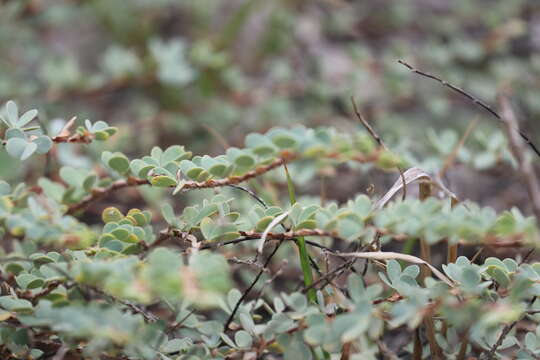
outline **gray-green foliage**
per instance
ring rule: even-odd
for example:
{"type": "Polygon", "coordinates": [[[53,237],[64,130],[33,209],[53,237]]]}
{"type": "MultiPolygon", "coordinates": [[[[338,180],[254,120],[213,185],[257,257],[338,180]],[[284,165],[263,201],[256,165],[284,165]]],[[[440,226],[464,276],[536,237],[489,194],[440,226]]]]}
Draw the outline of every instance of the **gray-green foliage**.
{"type": "MultiPolygon", "coordinates": [[[[318,293],[318,304],[309,304],[302,294],[293,292],[302,281],[278,260],[287,259],[295,270],[293,249],[283,244],[270,270],[279,276],[242,304],[229,330],[222,326],[242,294],[232,284],[226,260],[236,262],[234,276],[243,291],[258,270],[250,242],[196,252],[201,247],[262,234],[274,219],[290,210],[288,216],[271,230],[275,236],[312,231],[307,240],[341,249],[367,246],[378,233],[383,248],[400,245],[394,240],[419,237],[436,246],[447,241],[467,246],[504,241],[511,244],[536,246],[536,223],[516,210],[498,213],[469,202],[452,208],[446,200],[396,202],[381,210],[372,210],[373,199],[350,193],[351,202],[321,205],[318,198],[301,200],[291,210],[280,197],[281,169],[257,176],[265,180],[248,183],[270,206],[253,205],[253,199],[221,188],[186,194],[200,185],[242,177],[290,153],[296,157],[290,168],[295,184],[306,184],[321,174],[342,186],[341,177],[329,177],[332,168],[345,164],[362,174],[372,163],[384,169],[412,165],[438,172],[456,149],[456,162],[484,171],[511,160],[503,135],[484,122],[458,150],[461,126],[477,115],[473,106],[459,106],[454,96],[432,96],[436,85],[414,81],[394,61],[403,56],[490,101],[501,83],[511,83],[516,97],[532,120],[540,115],[538,84],[529,79],[540,64],[534,37],[536,0],[491,1],[487,7],[470,1],[348,2],[194,0],[53,2],[14,0],[0,3],[0,98],[18,98],[40,110],[21,111],[12,101],[0,111],[2,145],[9,157],[0,159],[0,169],[10,183],[0,180],[0,236],[6,249],[1,267],[0,358],[52,358],[59,350],[70,349],[68,356],[168,359],[250,358],[258,350],[290,359],[339,358],[343,343],[350,342],[352,359],[368,359],[382,356],[377,340],[386,340],[397,332],[410,343],[397,351],[400,358],[413,351],[412,333],[430,311],[435,318],[437,341],[447,358],[456,358],[464,342],[467,354],[492,347],[504,326],[521,319],[498,349],[521,359],[536,359],[540,347],[536,295],[538,265],[519,264],[519,259],[481,259],[472,264],[462,257],[442,269],[455,283],[453,290],[433,277],[421,282],[418,267],[390,260],[370,266],[364,279],[352,274],[346,282],[323,287],[318,293]],[[352,93],[371,110],[369,117],[400,156],[381,151],[366,133],[353,131],[349,123],[342,132],[331,129],[281,128],[245,136],[245,148],[231,148],[216,156],[206,126],[232,138],[280,124],[333,122],[343,130],[342,102],[352,93]],[[111,120],[122,129],[120,138],[83,148],[54,144],[53,117],[80,113],[83,107],[89,118],[111,120]],[[138,185],[148,203],[130,211],[134,191],[121,189],[138,185]],[[158,138],[183,144],[149,151],[158,138]],[[87,213],[77,204],[102,199],[87,213]],[[36,178],[50,159],[49,177],[36,178]],[[28,185],[16,177],[28,169],[28,185]],[[103,225],[93,212],[103,209],[103,225]],[[159,198],[153,188],[164,188],[159,198]]],[[[68,135],[83,142],[109,139],[117,130],[103,121],[85,122],[68,135]]],[[[314,249],[312,255],[324,273],[328,257],[314,249]]],[[[421,341],[426,359],[431,354],[422,331],[421,341]]]]}
{"type": "MultiPolygon", "coordinates": [[[[42,344],[57,344],[82,351],[83,356],[128,356],[148,359],[223,358],[231,354],[280,354],[286,359],[311,359],[339,355],[349,343],[354,358],[373,359],[381,352],[380,342],[387,331],[404,327],[409,335],[428,318],[434,318],[435,339],[445,357],[452,358],[460,352],[491,351],[505,325],[525,318],[536,324],[540,274],[540,264],[491,257],[474,263],[462,256],[454,263],[442,264],[443,275],[420,277],[420,266],[402,264],[396,260],[418,259],[383,252],[375,266],[378,277],[350,273],[345,285],[318,286],[316,302],[311,302],[287,283],[279,291],[267,277],[268,294],[239,302],[243,294],[233,286],[229,261],[260,268],[260,260],[249,259],[255,252],[255,245],[266,247],[281,240],[287,248],[296,237],[305,237],[313,248],[311,254],[320,271],[330,271],[324,260],[335,247],[354,246],[369,250],[374,238],[384,247],[396,240],[421,239],[432,245],[444,242],[466,246],[512,241],[535,246],[538,233],[535,220],[516,209],[499,213],[471,202],[450,206],[450,199],[402,200],[378,208],[369,196],[359,193],[345,203],[303,201],[284,207],[279,201],[246,203],[220,189],[256,178],[269,176],[268,172],[288,161],[312,168],[310,177],[334,165],[365,163],[384,169],[407,164],[399,157],[377,147],[365,133],[343,133],[331,128],[312,129],[296,127],[272,129],[264,134],[250,134],[246,140],[246,148],[230,148],[221,156],[194,156],[182,146],[154,147],[148,156],[131,160],[122,152],[102,151],[102,169],[85,170],[64,166],[58,169],[58,177],[37,179],[36,186],[0,182],[0,221],[2,238],[11,243],[11,251],[4,250],[0,268],[6,283],[0,299],[0,349],[16,358],[39,358],[48,350],[31,339],[39,338],[42,344]],[[132,185],[168,189],[172,200],[190,190],[214,188],[217,194],[203,193],[202,199],[179,209],[166,202],[159,207],[165,227],[155,228],[159,222],[150,210],[131,209],[127,212],[110,205],[102,211],[102,225],[87,225],[80,217],[89,203],[132,185]],[[223,328],[228,315],[232,321],[229,328],[223,328]]],[[[511,331],[492,352],[514,349],[525,358],[539,352],[538,334],[530,330],[524,337],[511,331]]],[[[74,134],[90,141],[108,138],[117,131],[102,122],[87,123],[74,134]]],[[[18,118],[13,103],[8,103],[8,130],[24,129],[36,112],[18,118]]],[[[238,274],[251,282],[253,275],[247,270],[238,274]]],[[[413,340],[401,352],[413,353],[413,340]]],[[[430,345],[424,344],[424,352],[430,354],[430,345]]]]}

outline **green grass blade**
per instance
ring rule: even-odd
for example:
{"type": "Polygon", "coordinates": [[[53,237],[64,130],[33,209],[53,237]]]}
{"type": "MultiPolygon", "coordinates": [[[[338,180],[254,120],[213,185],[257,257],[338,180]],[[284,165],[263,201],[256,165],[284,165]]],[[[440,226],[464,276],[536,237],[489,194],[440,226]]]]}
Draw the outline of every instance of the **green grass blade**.
{"type": "MultiPolygon", "coordinates": [[[[313,284],[313,277],[309,261],[309,257],[304,237],[299,237],[296,242],[299,250],[300,261],[304,279],[304,284],[307,288],[313,284]]],[[[290,204],[293,205],[296,203],[296,198],[294,185],[289,173],[286,165],[284,165],[285,170],[286,174],[287,182],[290,204]]],[[[316,292],[314,288],[310,288],[307,293],[308,300],[312,303],[316,303],[317,301],[316,292]]]]}

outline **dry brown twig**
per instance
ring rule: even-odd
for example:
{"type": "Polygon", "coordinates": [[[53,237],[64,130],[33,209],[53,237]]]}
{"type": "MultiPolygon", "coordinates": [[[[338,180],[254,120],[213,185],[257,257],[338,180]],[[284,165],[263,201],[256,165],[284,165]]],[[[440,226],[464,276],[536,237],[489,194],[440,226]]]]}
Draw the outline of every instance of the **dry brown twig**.
{"type": "MultiPolygon", "coordinates": [[[[390,151],[383,141],[381,137],[377,134],[373,128],[364,118],[360,112],[353,97],[351,95],[351,101],[353,108],[355,114],[357,118],[366,130],[372,137],[376,141],[378,145],[386,151],[390,151]]],[[[401,178],[403,183],[403,188],[402,186],[403,192],[402,197],[403,201],[406,197],[407,191],[403,170],[399,166],[396,166],[401,178]]]]}
{"type": "Polygon", "coordinates": [[[463,146],[470,135],[478,123],[479,119],[475,118],[468,126],[465,131],[463,135],[452,151],[449,155],[445,160],[444,164],[438,175],[442,179],[445,175],[447,171],[454,163],[459,151],[463,146]]]}
{"type": "MultiPolygon", "coordinates": [[[[438,76],[430,73],[425,72],[415,68],[406,62],[402,60],[398,60],[398,64],[399,63],[407,68],[412,72],[419,75],[436,81],[440,83],[444,86],[466,98],[490,114],[495,118],[500,121],[504,123],[502,116],[491,107],[471,94],[464,90],[452,84],[447,82],[438,76]]],[[[536,154],[540,157],[540,151],[530,139],[520,130],[516,128],[513,128],[512,131],[516,131],[521,137],[536,154]]]]}
{"type": "Polygon", "coordinates": [[[533,211],[538,221],[540,221],[540,183],[529,158],[527,158],[527,153],[524,142],[517,136],[515,129],[519,129],[518,121],[507,97],[502,94],[499,98],[499,103],[501,108],[502,120],[504,122],[510,149],[517,162],[519,171],[522,175],[523,179],[526,184],[533,211]]]}

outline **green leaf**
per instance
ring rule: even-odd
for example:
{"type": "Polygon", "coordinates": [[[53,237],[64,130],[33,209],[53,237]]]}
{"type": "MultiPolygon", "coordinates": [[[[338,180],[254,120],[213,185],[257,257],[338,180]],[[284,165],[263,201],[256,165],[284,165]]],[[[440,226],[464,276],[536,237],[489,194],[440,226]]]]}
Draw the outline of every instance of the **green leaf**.
{"type": "Polygon", "coordinates": [[[190,256],[189,265],[194,272],[199,283],[201,290],[207,292],[208,297],[207,302],[216,304],[217,300],[218,294],[223,294],[229,290],[231,286],[230,269],[226,259],[223,255],[214,253],[207,251],[201,251],[190,256]]]}
{"type": "Polygon", "coordinates": [[[43,264],[54,263],[55,261],[54,259],[42,253],[34,253],[29,256],[29,259],[33,261],[34,263],[42,265],[43,264]]]}
{"type": "Polygon", "coordinates": [[[205,239],[209,241],[213,239],[214,234],[216,227],[215,223],[214,222],[211,218],[207,217],[206,217],[201,221],[200,225],[201,231],[205,239]]]}
{"type": "Polygon", "coordinates": [[[160,349],[163,352],[168,354],[171,353],[175,353],[179,352],[186,351],[189,349],[192,344],[192,340],[189,338],[175,338],[177,339],[172,339],[166,342],[160,349]]]}
{"type": "Polygon", "coordinates": [[[175,145],[166,149],[161,156],[161,164],[164,165],[172,161],[180,161],[184,159],[190,158],[190,154],[185,151],[183,146],[175,145]]]}
{"type": "Polygon", "coordinates": [[[290,135],[285,133],[281,133],[272,137],[272,142],[277,146],[280,148],[284,149],[291,148],[295,147],[297,145],[297,141],[294,137],[290,135]]]}
{"type": "Polygon", "coordinates": [[[21,272],[25,270],[25,268],[20,263],[12,262],[13,263],[9,263],[5,266],[5,270],[10,273],[17,275],[21,272]]]}
{"type": "Polygon", "coordinates": [[[18,109],[17,105],[14,101],[10,100],[6,103],[6,111],[8,119],[9,123],[10,121],[11,126],[16,126],[18,119],[18,109]]]}
{"type": "Polygon", "coordinates": [[[102,211],[102,219],[104,223],[117,222],[118,222],[124,218],[124,215],[117,208],[113,207],[108,207],[102,211]]]}
{"type": "Polygon", "coordinates": [[[259,232],[263,232],[270,224],[273,221],[274,217],[272,216],[266,216],[258,220],[257,224],[256,222],[255,230],[259,232]]]}
{"type": "Polygon", "coordinates": [[[514,231],[516,227],[517,222],[515,218],[512,214],[511,212],[506,211],[498,218],[494,227],[495,232],[499,235],[505,236],[513,234],[514,231]]]}
{"type": "Polygon", "coordinates": [[[21,160],[24,160],[30,156],[37,148],[36,144],[30,143],[26,142],[23,138],[14,137],[16,138],[11,138],[7,140],[6,149],[11,156],[21,160]],[[33,146],[29,145],[33,144],[33,146]]]}
{"type": "Polygon", "coordinates": [[[110,136],[108,132],[104,131],[97,131],[93,133],[94,135],[95,140],[99,141],[103,141],[107,140],[110,136]]]}
{"type": "Polygon", "coordinates": [[[204,170],[200,172],[196,178],[197,181],[199,182],[203,182],[211,178],[211,174],[208,171],[204,170]]]}
{"type": "Polygon", "coordinates": [[[241,324],[244,329],[250,333],[255,334],[256,329],[255,328],[255,324],[253,319],[250,315],[243,313],[242,312],[239,316],[241,324]]]}
{"type": "Polygon", "coordinates": [[[284,360],[312,360],[312,354],[309,347],[305,344],[302,338],[301,334],[295,333],[292,338],[288,344],[285,348],[284,356],[284,360]]]}
{"type": "Polygon", "coordinates": [[[261,156],[266,156],[274,154],[277,150],[270,139],[264,135],[253,133],[255,134],[250,134],[246,136],[245,142],[246,146],[252,149],[255,154],[261,156]]]}
{"type": "Polygon", "coordinates": [[[227,295],[227,303],[231,311],[232,311],[242,296],[242,294],[238,289],[234,288],[230,290],[227,295]]]}
{"type": "Polygon", "coordinates": [[[174,210],[172,206],[168,203],[164,203],[161,207],[161,210],[163,217],[167,223],[168,224],[175,227],[178,227],[179,222],[174,212],[174,210]]]}
{"type": "Polygon", "coordinates": [[[225,177],[228,171],[228,167],[225,164],[219,163],[212,166],[208,169],[208,172],[213,175],[219,177],[225,177]]]}
{"type": "Polygon", "coordinates": [[[130,233],[127,229],[123,228],[118,228],[114,230],[110,233],[114,236],[119,240],[122,241],[127,241],[130,234],[130,233]]]}
{"type": "Polygon", "coordinates": [[[41,287],[44,283],[44,280],[33,275],[29,274],[22,274],[16,277],[16,281],[19,286],[24,289],[33,289],[41,287]]]}
{"type": "Polygon", "coordinates": [[[82,184],[83,189],[88,192],[90,192],[94,185],[97,181],[98,180],[97,175],[93,174],[89,174],[84,180],[82,184]]]}
{"type": "Polygon", "coordinates": [[[108,127],[103,130],[104,131],[110,136],[111,136],[115,135],[118,131],[118,128],[116,127],[108,127]]]}
{"type": "Polygon", "coordinates": [[[139,159],[133,159],[130,164],[130,168],[133,174],[139,177],[144,178],[148,175],[149,171],[153,169],[156,166],[139,159]]]}
{"type": "Polygon", "coordinates": [[[241,150],[237,148],[229,148],[226,153],[228,158],[238,167],[243,168],[252,168],[255,164],[255,159],[249,152],[249,150],[241,150]]]}
{"type": "Polygon", "coordinates": [[[19,299],[9,296],[0,296],[0,306],[6,310],[18,313],[31,313],[33,310],[32,304],[28,301],[23,299],[19,299]]]}
{"type": "Polygon", "coordinates": [[[36,151],[37,154],[44,154],[48,152],[52,147],[53,143],[51,139],[47,136],[46,135],[42,135],[40,136],[39,136],[35,139],[33,141],[36,145],[37,146],[36,151]]]}
{"type": "Polygon", "coordinates": [[[144,213],[137,209],[131,209],[130,211],[129,209],[127,216],[128,216],[132,217],[135,221],[135,225],[142,226],[140,227],[147,225],[149,222],[149,220],[144,213]]]}
{"type": "Polygon", "coordinates": [[[492,278],[501,286],[504,288],[508,287],[509,283],[510,283],[510,279],[506,271],[502,268],[494,265],[490,265],[486,270],[486,273],[492,278]]]}
{"type": "Polygon", "coordinates": [[[314,220],[307,220],[297,224],[294,228],[295,230],[302,229],[315,229],[316,227],[316,221],[314,220]]]}
{"type": "Polygon", "coordinates": [[[255,159],[251,156],[248,154],[243,154],[235,158],[235,164],[240,167],[246,168],[250,168],[255,165],[255,159]]]}
{"type": "Polygon", "coordinates": [[[163,175],[159,175],[151,178],[150,181],[151,185],[157,187],[172,187],[176,185],[176,180],[168,176],[163,175]]]}
{"type": "Polygon", "coordinates": [[[23,127],[30,122],[37,116],[38,112],[36,109],[32,109],[25,112],[18,120],[16,124],[17,127],[21,128],[23,127]]]}
{"type": "Polygon", "coordinates": [[[117,152],[112,154],[107,163],[109,167],[122,174],[127,172],[129,169],[130,164],[128,159],[124,154],[117,152]]]}
{"type": "Polygon", "coordinates": [[[389,151],[382,151],[384,152],[380,153],[376,163],[379,168],[383,169],[392,169],[399,165],[401,161],[399,157],[389,151]]]}
{"type": "Polygon", "coordinates": [[[17,138],[26,139],[26,135],[25,134],[21,129],[15,128],[10,128],[6,130],[5,137],[6,139],[17,138]]]}
{"type": "Polygon", "coordinates": [[[65,166],[61,168],[59,173],[61,178],[69,185],[73,187],[81,187],[83,183],[85,176],[82,171],[69,166],[65,166]]]}
{"type": "Polygon", "coordinates": [[[360,222],[349,218],[345,218],[338,221],[337,230],[340,236],[344,238],[349,240],[353,240],[357,238],[363,234],[364,228],[360,222]]]}
{"type": "Polygon", "coordinates": [[[240,330],[235,333],[235,342],[238,347],[243,348],[250,348],[252,344],[252,339],[251,335],[247,332],[243,330],[240,330]]]}

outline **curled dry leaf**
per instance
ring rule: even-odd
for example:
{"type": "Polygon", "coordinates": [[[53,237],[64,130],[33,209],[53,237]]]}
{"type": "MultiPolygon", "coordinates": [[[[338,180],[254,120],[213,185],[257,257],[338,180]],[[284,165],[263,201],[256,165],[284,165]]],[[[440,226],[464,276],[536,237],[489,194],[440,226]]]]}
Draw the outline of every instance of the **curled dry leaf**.
{"type": "Polygon", "coordinates": [[[456,195],[445,186],[440,179],[438,179],[420,168],[416,167],[412,167],[403,172],[403,177],[400,177],[387,192],[387,193],[376,202],[373,207],[376,210],[383,208],[392,198],[395,194],[405,186],[419,180],[429,182],[437,187],[449,197],[455,201],[460,202],[456,195]]]}

